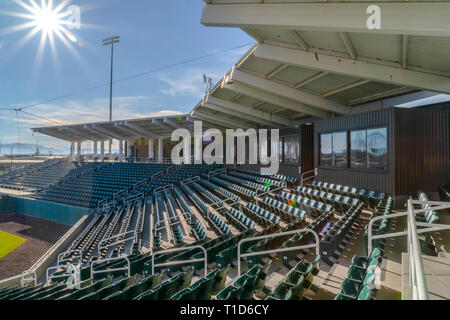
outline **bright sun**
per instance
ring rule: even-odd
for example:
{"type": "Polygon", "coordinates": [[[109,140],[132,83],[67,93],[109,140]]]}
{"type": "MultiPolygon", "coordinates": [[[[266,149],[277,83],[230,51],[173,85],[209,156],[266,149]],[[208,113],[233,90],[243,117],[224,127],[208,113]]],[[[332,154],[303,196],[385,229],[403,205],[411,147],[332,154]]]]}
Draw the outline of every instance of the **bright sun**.
{"type": "Polygon", "coordinates": [[[44,32],[48,33],[52,33],[58,31],[61,27],[63,22],[60,19],[57,13],[53,11],[51,7],[44,7],[42,8],[37,8],[34,13],[34,20],[35,26],[44,32]]]}
{"type": "Polygon", "coordinates": [[[75,44],[82,48],[83,44],[69,29],[80,29],[76,25],[80,20],[73,20],[74,14],[73,8],[78,6],[69,6],[70,0],[11,0],[22,9],[12,12],[4,12],[5,14],[26,20],[20,24],[14,25],[6,29],[7,34],[21,31],[29,29],[27,34],[15,44],[11,51],[17,51],[30,41],[34,36],[40,36],[40,40],[36,58],[36,64],[40,63],[45,52],[46,43],[49,43],[53,57],[57,59],[55,39],[61,40],[64,45],[77,59],[82,59],[74,47],[75,44]]]}

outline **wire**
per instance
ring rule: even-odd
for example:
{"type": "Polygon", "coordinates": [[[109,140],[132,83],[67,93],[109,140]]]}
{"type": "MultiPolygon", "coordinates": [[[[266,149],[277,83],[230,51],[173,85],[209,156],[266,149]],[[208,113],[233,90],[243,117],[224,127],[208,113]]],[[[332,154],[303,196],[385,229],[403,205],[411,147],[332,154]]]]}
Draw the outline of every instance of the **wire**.
{"type": "MultiPolygon", "coordinates": [[[[212,53],[189,59],[178,62],[160,67],[143,72],[135,74],[113,81],[113,83],[117,83],[126,81],[132,79],[150,74],[168,69],[200,60],[217,55],[230,51],[238,49],[251,45],[253,43],[247,43],[238,46],[222,50],[216,51],[212,53]]],[[[25,106],[20,109],[27,109],[58,100],[77,95],[97,89],[108,86],[110,84],[109,82],[104,84],[98,85],[88,88],[70,93],[43,101],[25,106]]],[[[1,110],[15,110],[13,109],[6,109],[0,109],[1,110]]]]}
{"type": "Polygon", "coordinates": [[[56,120],[51,119],[41,116],[28,112],[27,111],[19,110],[21,112],[28,115],[45,120],[51,122],[58,124],[64,125],[62,124],[65,124],[61,122],[56,120]]]}

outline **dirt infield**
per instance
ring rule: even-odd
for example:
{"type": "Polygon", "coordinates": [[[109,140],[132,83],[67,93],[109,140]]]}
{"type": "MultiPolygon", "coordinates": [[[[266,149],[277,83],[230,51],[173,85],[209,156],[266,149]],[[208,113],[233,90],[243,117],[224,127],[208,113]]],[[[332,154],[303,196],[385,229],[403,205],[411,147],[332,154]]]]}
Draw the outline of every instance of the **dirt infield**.
{"type": "Polygon", "coordinates": [[[70,229],[70,226],[65,225],[50,221],[41,219],[19,214],[0,214],[0,230],[18,236],[27,240],[27,241],[4,257],[0,259],[0,280],[20,274],[25,270],[29,268],[55,243],[70,229]]]}

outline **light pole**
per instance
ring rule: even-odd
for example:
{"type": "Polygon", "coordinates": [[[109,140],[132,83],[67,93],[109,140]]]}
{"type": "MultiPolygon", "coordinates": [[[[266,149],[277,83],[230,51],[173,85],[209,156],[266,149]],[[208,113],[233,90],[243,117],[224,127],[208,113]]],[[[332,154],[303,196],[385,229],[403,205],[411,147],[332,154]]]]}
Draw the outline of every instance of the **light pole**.
{"type": "MultiPolygon", "coordinates": [[[[112,122],[112,98],[113,78],[113,70],[114,44],[121,42],[120,41],[120,36],[115,36],[113,37],[107,38],[103,40],[103,46],[111,45],[111,62],[110,83],[110,106],[109,121],[112,122]]],[[[109,146],[110,154],[111,156],[112,144],[112,139],[109,140],[109,146]]]]}
{"type": "Polygon", "coordinates": [[[112,119],[112,97],[113,77],[113,66],[114,48],[114,44],[119,43],[120,41],[120,36],[115,36],[103,40],[103,46],[111,45],[111,63],[110,82],[110,109],[109,120],[111,123],[112,119]]]}

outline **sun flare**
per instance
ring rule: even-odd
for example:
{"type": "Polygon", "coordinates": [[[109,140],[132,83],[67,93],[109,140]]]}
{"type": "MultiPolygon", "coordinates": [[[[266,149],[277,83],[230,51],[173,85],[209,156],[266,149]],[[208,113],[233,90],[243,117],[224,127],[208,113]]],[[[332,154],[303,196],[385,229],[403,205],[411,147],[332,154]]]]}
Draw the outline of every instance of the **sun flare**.
{"type": "Polygon", "coordinates": [[[45,7],[41,8],[37,8],[34,14],[34,22],[35,26],[44,32],[48,33],[52,33],[57,31],[61,29],[63,22],[60,18],[62,18],[54,11],[53,11],[51,7],[45,7]]]}
{"type": "Polygon", "coordinates": [[[80,29],[80,8],[74,5],[70,5],[71,0],[62,0],[54,3],[54,0],[11,0],[19,6],[16,11],[3,12],[5,14],[19,19],[26,20],[21,23],[0,30],[0,33],[10,34],[27,30],[27,33],[15,44],[11,48],[10,53],[17,52],[22,48],[37,35],[40,39],[34,66],[38,69],[46,52],[48,43],[53,59],[57,62],[57,46],[56,41],[59,40],[80,63],[85,63],[75,47],[83,47],[83,43],[72,30],[80,29]]]}

